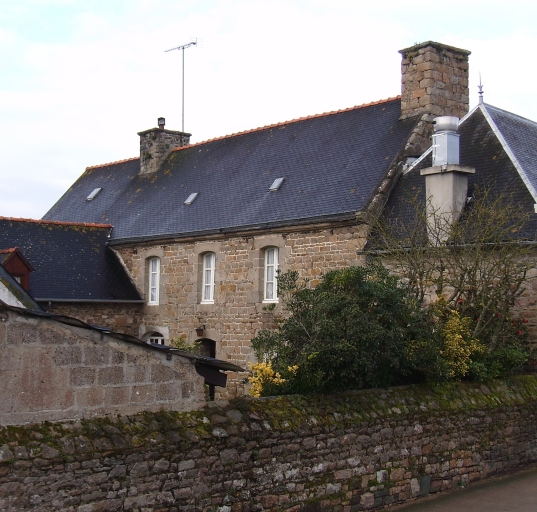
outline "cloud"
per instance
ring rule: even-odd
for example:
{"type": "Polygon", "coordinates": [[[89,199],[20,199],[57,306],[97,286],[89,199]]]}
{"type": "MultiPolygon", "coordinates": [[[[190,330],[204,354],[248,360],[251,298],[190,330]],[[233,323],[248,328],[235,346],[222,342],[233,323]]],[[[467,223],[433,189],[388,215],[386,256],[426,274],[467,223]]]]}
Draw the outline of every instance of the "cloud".
{"type": "Polygon", "coordinates": [[[165,115],[169,129],[181,128],[181,51],[163,51],[190,41],[192,37],[202,38],[202,44],[185,50],[185,129],[198,141],[297,117],[339,109],[392,96],[400,93],[400,56],[398,50],[429,38],[471,50],[471,102],[476,104],[478,71],[482,73],[487,102],[537,120],[537,104],[525,90],[535,77],[535,68],[529,65],[536,42],[530,22],[536,10],[524,10],[522,19],[513,6],[508,10],[492,0],[485,9],[455,0],[457,8],[437,18],[419,2],[379,2],[366,4],[348,0],[334,0],[330,4],[316,0],[224,1],[119,0],[113,3],[96,0],[81,1],[21,1],[9,4],[0,26],[0,119],[0,134],[3,156],[0,166],[0,215],[41,216],[88,166],[138,155],[138,131],[155,126],[157,117],[165,115]]]}

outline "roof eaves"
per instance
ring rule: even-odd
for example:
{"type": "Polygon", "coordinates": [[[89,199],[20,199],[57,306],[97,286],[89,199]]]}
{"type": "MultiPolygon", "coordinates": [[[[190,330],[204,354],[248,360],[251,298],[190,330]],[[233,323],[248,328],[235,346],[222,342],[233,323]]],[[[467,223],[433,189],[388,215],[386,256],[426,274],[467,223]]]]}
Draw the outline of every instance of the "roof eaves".
{"type": "Polygon", "coordinates": [[[478,105],[492,130],[500,142],[506,153],[512,162],[535,202],[537,203],[537,192],[528,178],[523,168],[501,132],[495,123],[492,117],[487,110],[485,103],[478,105]]]}
{"type": "Polygon", "coordinates": [[[130,243],[134,243],[152,241],[187,239],[217,235],[225,235],[235,233],[253,232],[258,233],[264,230],[282,228],[288,227],[321,224],[332,222],[347,222],[356,220],[356,211],[299,219],[293,219],[250,225],[235,226],[196,231],[177,233],[168,233],[119,238],[115,238],[108,241],[106,245],[113,246],[130,243]]]}

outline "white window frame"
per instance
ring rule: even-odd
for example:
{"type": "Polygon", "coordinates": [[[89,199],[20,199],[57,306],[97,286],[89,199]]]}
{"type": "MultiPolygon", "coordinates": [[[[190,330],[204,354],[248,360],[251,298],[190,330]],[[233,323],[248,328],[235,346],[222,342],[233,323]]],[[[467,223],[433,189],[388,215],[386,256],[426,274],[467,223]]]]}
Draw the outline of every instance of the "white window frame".
{"type": "Polygon", "coordinates": [[[160,257],[152,257],[148,259],[148,305],[158,305],[159,303],[160,273],[160,257]]]}
{"type": "Polygon", "coordinates": [[[277,273],[279,266],[279,247],[267,247],[264,251],[264,278],[263,280],[264,298],[263,302],[278,302],[277,273]]]}
{"type": "Polygon", "coordinates": [[[165,345],[165,339],[164,337],[161,333],[155,332],[149,335],[147,339],[148,343],[152,344],[156,344],[165,345]]]}
{"type": "Polygon", "coordinates": [[[215,270],[216,254],[213,252],[207,252],[202,255],[202,275],[201,304],[214,304],[215,277],[215,270]]]}

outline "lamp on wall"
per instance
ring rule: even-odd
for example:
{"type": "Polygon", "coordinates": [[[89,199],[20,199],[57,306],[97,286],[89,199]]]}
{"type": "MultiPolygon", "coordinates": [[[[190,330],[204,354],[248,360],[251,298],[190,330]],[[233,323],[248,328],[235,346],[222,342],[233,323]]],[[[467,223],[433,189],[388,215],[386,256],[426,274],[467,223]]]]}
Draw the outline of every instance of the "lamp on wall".
{"type": "Polygon", "coordinates": [[[202,337],[204,333],[205,327],[205,325],[201,325],[201,326],[195,329],[196,330],[196,334],[198,337],[202,337]]]}

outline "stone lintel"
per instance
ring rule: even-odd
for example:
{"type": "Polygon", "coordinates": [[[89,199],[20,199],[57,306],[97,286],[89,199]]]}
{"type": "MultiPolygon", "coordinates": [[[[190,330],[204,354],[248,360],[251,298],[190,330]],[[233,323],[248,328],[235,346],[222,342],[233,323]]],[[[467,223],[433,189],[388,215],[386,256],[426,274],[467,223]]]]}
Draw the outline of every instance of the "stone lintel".
{"type": "Polygon", "coordinates": [[[436,174],[441,174],[449,172],[456,172],[470,174],[475,174],[475,168],[468,166],[463,166],[455,164],[445,164],[447,165],[435,166],[429,167],[421,170],[419,175],[424,176],[436,174]]]}

